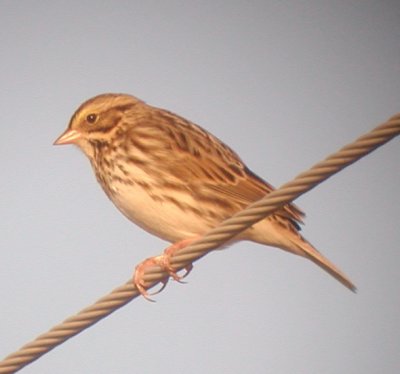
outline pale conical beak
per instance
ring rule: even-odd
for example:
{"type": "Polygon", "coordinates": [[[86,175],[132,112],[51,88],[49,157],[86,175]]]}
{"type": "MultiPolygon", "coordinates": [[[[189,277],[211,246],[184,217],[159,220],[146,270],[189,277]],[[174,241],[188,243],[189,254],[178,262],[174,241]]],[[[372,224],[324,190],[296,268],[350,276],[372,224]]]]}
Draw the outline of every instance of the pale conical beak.
{"type": "Polygon", "coordinates": [[[57,138],[53,144],[54,145],[58,145],[71,144],[76,143],[77,140],[81,138],[81,134],[78,131],[70,129],[67,129],[61,136],[57,138]]]}

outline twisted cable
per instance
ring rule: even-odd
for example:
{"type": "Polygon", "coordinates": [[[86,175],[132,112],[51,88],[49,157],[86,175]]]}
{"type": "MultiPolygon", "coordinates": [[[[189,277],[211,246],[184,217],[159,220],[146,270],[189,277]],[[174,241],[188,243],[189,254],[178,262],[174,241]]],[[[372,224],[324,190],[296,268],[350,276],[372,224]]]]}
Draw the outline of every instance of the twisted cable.
{"type": "MultiPolygon", "coordinates": [[[[238,234],[254,224],[313,188],[333,175],[353,163],[400,134],[400,114],[397,114],[387,121],[312,167],[307,171],[300,174],[296,178],[270,193],[262,199],[252,204],[225,221],[202,237],[173,255],[171,259],[171,264],[175,270],[183,269],[192,263],[231,239],[238,234]]],[[[109,294],[62,322],[13,353],[0,362],[0,374],[14,373],[85,329],[93,325],[129,302],[140,294],[130,279],[127,283],[115,289],[109,294]]],[[[147,289],[161,282],[165,282],[168,278],[168,274],[161,268],[156,266],[147,269],[143,277],[147,289]]]]}

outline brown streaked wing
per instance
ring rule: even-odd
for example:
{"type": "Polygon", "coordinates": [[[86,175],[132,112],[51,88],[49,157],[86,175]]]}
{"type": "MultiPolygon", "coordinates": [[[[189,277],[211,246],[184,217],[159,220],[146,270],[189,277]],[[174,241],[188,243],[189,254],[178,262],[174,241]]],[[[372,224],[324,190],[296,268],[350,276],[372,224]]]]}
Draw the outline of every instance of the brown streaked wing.
{"type": "MultiPolygon", "coordinates": [[[[239,177],[237,183],[233,185],[214,185],[209,187],[224,194],[230,198],[234,199],[244,207],[264,197],[276,188],[263,180],[246,167],[244,167],[246,175],[245,177],[239,177]]],[[[303,217],[306,215],[294,204],[288,204],[278,210],[275,214],[289,219],[298,223],[303,223],[303,217]]],[[[296,223],[296,228],[300,230],[300,228],[296,223]]]]}
{"type": "MultiPolygon", "coordinates": [[[[172,163],[169,172],[195,190],[200,188],[203,194],[208,192],[212,195],[222,196],[242,209],[253,202],[262,198],[267,194],[274,190],[274,187],[259,177],[247,168],[236,153],[214,136],[196,125],[178,117],[179,121],[175,122],[173,131],[179,133],[176,139],[186,138],[183,146],[181,141],[174,141],[174,148],[178,148],[181,156],[172,163]]],[[[274,214],[289,219],[299,229],[298,223],[302,223],[303,213],[295,204],[288,204],[274,214]]]]}

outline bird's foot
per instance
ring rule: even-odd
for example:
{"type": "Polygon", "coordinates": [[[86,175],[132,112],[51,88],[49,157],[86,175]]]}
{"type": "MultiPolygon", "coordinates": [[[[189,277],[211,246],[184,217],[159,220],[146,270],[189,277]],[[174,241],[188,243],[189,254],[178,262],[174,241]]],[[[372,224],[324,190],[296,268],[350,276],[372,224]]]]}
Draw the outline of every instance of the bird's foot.
{"type": "Polygon", "coordinates": [[[185,268],[185,272],[183,275],[179,275],[176,269],[173,268],[171,264],[171,258],[175,253],[184,248],[198,238],[194,238],[186,239],[173,244],[166,249],[162,255],[151,257],[143,261],[136,267],[133,278],[133,282],[140,294],[149,301],[155,302],[149,297],[151,296],[160,293],[167,285],[169,278],[165,278],[162,282],[161,288],[155,292],[150,294],[147,290],[146,283],[143,278],[148,267],[159,266],[168,273],[171,278],[180,283],[186,283],[182,280],[190,273],[193,268],[192,264],[187,265],[185,268]]]}

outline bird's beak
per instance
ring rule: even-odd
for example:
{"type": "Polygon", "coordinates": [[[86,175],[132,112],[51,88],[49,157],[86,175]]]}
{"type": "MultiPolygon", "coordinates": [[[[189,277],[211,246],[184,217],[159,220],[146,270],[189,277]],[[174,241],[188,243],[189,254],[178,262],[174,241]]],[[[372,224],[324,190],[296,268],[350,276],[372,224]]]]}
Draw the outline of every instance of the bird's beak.
{"type": "Polygon", "coordinates": [[[70,129],[67,129],[61,136],[57,138],[53,144],[54,145],[74,144],[77,140],[81,138],[81,134],[78,131],[70,129]]]}

